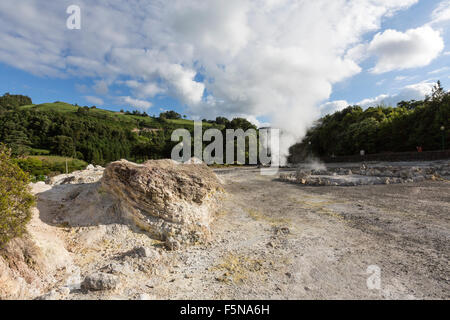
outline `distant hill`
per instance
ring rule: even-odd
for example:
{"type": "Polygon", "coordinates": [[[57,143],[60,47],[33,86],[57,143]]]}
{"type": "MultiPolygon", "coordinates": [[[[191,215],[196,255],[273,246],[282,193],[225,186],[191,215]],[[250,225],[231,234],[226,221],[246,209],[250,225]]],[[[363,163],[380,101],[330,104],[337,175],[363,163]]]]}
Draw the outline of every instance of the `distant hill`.
{"type": "MultiPolygon", "coordinates": [[[[94,107],[78,106],[63,102],[33,104],[29,97],[17,95],[13,96],[0,97],[0,102],[8,101],[0,106],[0,143],[6,143],[11,149],[16,157],[28,157],[32,155],[69,157],[90,163],[102,165],[120,159],[126,159],[136,162],[140,162],[150,159],[170,158],[172,148],[178,142],[171,142],[171,136],[174,129],[185,128],[193,133],[194,121],[186,119],[181,119],[181,115],[172,111],[163,113],[158,117],[153,117],[139,111],[127,112],[115,112],[94,107]]],[[[217,124],[214,120],[203,121],[203,129],[216,128],[220,130],[237,126],[247,128],[257,128],[245,119],[237,118],[230,121],[226,118],[220,117],[217,124]]]]}

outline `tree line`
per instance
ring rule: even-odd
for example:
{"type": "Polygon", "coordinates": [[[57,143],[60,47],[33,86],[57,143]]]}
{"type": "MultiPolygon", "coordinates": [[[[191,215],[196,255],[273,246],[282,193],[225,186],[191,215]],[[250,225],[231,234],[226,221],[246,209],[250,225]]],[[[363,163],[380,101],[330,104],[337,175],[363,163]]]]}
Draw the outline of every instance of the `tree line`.
{"type": "MultiPolygon", "coordinates": [[[[25,158],[30,155],[52,155],[63,156],[83,160],[89,163],[104,165],[112,161],[123,159],[140,162],[150,159],[170,158],[172,149],[177,143],[170,140],[173,130],[180,128],[188,129],[193,134],[194,127],[192,122],[178,122],[172,121],[183,117],[174,111],[168,111],[161,113],[159,117],[151,117],[144,113],[137,112],[119,113],[97,112],[96,108],[72,106],[76,112],[56,112],[42,108],[19,108],[24,105],[32,105],[32,100],[25,96],[7,94],[0,98],[0,142],[7,144],[12,151],[12,155],[17,158],[25,158]]],[[[221,130],[241,128],[245,130],[256,127],[244,118],[237,118],[230,120],[220,117],[213,121],[209,121],[208,126],[204,125],[204,130],[211,128],[217,128],[221,130]]],[[[22,161],[23,167],[27,169],[27,164],[22,161]]]]}
{"type": "Polygon", "coordinates": [[[325,157],[342,156],[359,154],[362,149],[367,153],[378,153],[416,151],[419,147],[422,151],[439,150],[445,147],[446,140],[450,142],[450,92],[445,92],[439,81],[434,87],[431,94],[421,101],[401,101],[396,107],[382,106],[370,107],[365,110],[359,106],[355,105],[325,116],[318,120],[308,131],[303,140],[291,147],[289,161],[298,162],[312,156],[319,157],[325,157]]]}

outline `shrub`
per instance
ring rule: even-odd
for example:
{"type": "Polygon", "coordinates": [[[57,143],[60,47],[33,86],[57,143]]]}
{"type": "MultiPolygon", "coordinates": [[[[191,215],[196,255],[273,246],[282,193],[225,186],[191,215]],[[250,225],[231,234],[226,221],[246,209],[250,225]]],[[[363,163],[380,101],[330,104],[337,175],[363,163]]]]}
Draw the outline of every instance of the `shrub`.
{"type": "Polygon", "coordinates": [[[30,177],[23,171],[11,159],[11,152],[4,145],[0,144],[0,248],[6,244],[12,238],[22,235],[25,231],[26,225],[31,218],[31,208],[34,204],[34,197],[29,190],[30,177]]]}

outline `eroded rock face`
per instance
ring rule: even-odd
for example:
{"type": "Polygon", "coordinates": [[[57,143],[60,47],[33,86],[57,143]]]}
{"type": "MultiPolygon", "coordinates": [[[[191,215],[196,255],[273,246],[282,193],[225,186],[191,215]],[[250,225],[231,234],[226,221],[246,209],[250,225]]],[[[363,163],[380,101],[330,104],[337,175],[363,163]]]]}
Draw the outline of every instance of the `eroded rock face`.
{"type": "Polygon", "coordinates": [[[140,165],[124,160],[110,163],[105,170],[104,175],[101,181],[103,190],[113,195],[116,200],[116,208],[121,217],[149,233],[156,238],[168,242],[193,243],[207,239],[210,233],[209,226],[217,201],[216,195],[222,190],[220,182],[214,172],[204,164],[179,164],[171,160],[153,160],[140,165]]]}

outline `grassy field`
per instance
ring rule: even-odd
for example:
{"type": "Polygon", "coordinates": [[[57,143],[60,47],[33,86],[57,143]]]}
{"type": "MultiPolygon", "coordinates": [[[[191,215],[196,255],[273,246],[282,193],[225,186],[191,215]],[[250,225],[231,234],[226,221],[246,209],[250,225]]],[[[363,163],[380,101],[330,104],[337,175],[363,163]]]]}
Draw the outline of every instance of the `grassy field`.
{"type": "Polygon", "coordinates": [[[20,107],[21,109],[25,110],[46,111],[60,112],[69,113],[71,112],[74,113],[78,110],[78,107],[72,105],[67,103],[61,102],[56,102],[54,103],[46,103],[38,105],[28,105],[20,107]]]}
{"type": "MultiPolygon", "coordinates": [[[[136,115],[126,114],[98,108],[90,108],[88,112],[91,115],[95,115],[101,118],[136,126],[137,127],[160,128],[164,128],[164,122],[159,122],[156,118],[150,117],[144,117],[136,115]]],[[[20,107],[23,110],[45,111],[65,113],[71,113],[75,114],[80,106],[75,106],[71,104],[63,102],[53,102],[55,103],[50,103],[27,105],[20,107]]],[[[194,120],[182,119],[167,119],[165,123],[179,127],[192,127],[194,124],[194,120]]],[[[203,126],[206,127],[210,127],[213,125],[204,121],[203,126]]]]}
{"type": "Polygon", "coordinates": [[[69,173],[75,171],[85,169],[88,164],[87,162],[81,160],[68,157],[56,156],[52,156],[38,155],[36,156],[29,156],[25,158],[16,159],[17,163],[22,169],[30,174],[32,178],[32,181],[44,181],[47,176],[52,176],[57,175],[62,173],[66,173],[66,168],[69,173]],[[66,160],[67,162],[67,168],[66,165],[66,160]]]}
{"type": "Polygon", "coordinates": [[[80,165],[84,165],[88,166],[86,162],[81,160],[68,157],[58,156],[57,156],[35,155],[37,156],[29,156],[26,158],[36,159],[44,162],[44,161],[50,164],[54,164],[63,163],[65,164],[66,160],[75,164],[80,165]]]}

